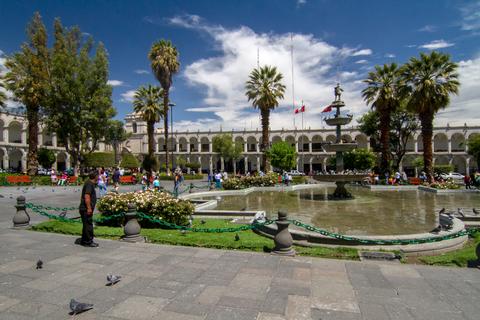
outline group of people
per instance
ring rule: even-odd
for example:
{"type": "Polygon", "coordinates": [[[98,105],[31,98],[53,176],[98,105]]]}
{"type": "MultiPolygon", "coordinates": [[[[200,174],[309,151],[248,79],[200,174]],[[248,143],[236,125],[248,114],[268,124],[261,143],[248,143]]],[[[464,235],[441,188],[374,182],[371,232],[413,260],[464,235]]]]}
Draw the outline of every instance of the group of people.
{"type": "Polygon", "coordinates": [[[224,172],[218,171],[217,171],[213,174],[209,173],[208,176],[208,185],[215,184],[215,188],[217,189],[221,189],[222,187],[222,182],[228,179],[228,176],[227,172],[223,171],[224,172]]]}
{"type": "Polygon", "coordinates": [[[68,184],[68,173],[65,171],[64,170],[61,174],[57,175],[57,173],[54,168],[53,170],[52,168],[50,176],[52,185],[64,186],[68,184]]]}
{"type": "Polygon", "coordinates": [[[466,189],[470,189],[473,187],[480,187],[480,173],[478,172],[474,172],[476,173],[472,173],[469,175],[465,175],[464,180],[465,185],[466,189]]]}

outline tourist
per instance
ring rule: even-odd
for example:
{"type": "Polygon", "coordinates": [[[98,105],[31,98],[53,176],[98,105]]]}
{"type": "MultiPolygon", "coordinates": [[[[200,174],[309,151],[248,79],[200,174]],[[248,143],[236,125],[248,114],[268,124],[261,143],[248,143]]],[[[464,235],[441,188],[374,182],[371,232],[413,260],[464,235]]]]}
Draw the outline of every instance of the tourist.
{"type": "Polygon", "coordinates": [[[216,188],[219,189],[223,186],[221,184],[222,180],[221,182],[222,178],[222,175],[218,172],[217,172],[214,177],[215,179],[216,188]]]}
{"type": "Polygon", "coordinates": [[[146,191],[148,187],[148,178],[145,172],[142,177],[141,183],[142,187],[142,191],[146,191]]]}
{"type": "Polygon", "coordinates": [[[112,179],[114,184],[114,188],[117,192],[118,191],[120,178],[120,171],[118,167],[116,167],[114,172],[113,175],[112,179]]]}
{"type": "Polygon", "coordinates": [[[395,183],[396,183],[398,184],[401,180],[401,176],[400,172],[397,171],[395,174],[395,183]]]}
{"type": "Polygon", "coordinates": [[[407,181],[408,183],[408,177],[405,171],[403,171],[402,174],[402,181],[406,183],[407,181]]]}
{"type": "Polygon", "coordinates": [[[105,174],[102,168],[99,173],[97,178],[99,191],[99,197],[102,198],[106,193],[107,189],[105,179],[105,174]]]}
{"type": "Polygon", "coordinates": [[[426,174],[424,171],[422,171],[419,177],[422,182],[426,182],[427,179],[426,174]]]}
{"type": "Polygon", "coordinates": [[[82,189],[81,200],[79,208],[80,215],[82,220],[82,232],[81,245],[88,247],[98,247],[98,243],[93,242],[94,237],[93,226],[93,214],[96,204],[96,200],[95,181],[100,181],[97,179],[98,173],[96,172],[91,172],[88,179],[86,180],[82,189]]]}
{"type": "Polygon", "coordinates": [[[471,177],[469,175],[465,175],[464,177],[464,181],[466,189],[471,189],[471,177]]]}
{"type": "Polygon", "coordinates": [[[153,186],[154,190],[160,191],[160,182],[158,174],[157,177],[156,175],[153,182],[153,186]]]}
{"type": "Polygon", "coordinates": [[[52,185],[57,185],[57,176],[54,168],[53,170],[52,168],[51,173],[51,181],[52,185]]]}
{"type": "Polygon", "coordinates": [[[225,181],[228,179],[228,173],[225,171],[224,170],[222,177],[224,182],[225,181]]]}
{"type": "Polygon", "coordinates": [[[68,178],[68,176],[66,172],[63,172],[61,177],[59,181],[58,180],[58,185],[61,186],[65,186],[67,182],[68,178]]]}

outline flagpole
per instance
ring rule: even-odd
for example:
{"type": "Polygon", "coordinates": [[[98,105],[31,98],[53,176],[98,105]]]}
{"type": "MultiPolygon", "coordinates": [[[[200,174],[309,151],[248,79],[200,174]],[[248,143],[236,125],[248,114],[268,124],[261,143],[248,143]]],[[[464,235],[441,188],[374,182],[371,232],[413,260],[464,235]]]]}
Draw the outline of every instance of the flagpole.
{"type": "Polygon", "coordinates": [[[304,172],[304,152],[305,154],[303,140],[304,118],[304,114],[305,110],[303,100],[302,101],[302,105],[303,111],[301,113],[301,119],[302,133],[301,137],[302,151],[302,172],[304,172]]]}
{"type": "MultiPolygon", "coordinates": [[[[290,33],[291,45],[291,65],[292,83],[292,108],[295,112],[295,102],[294,85],[294,73],[293,54],[293,38],[292,33],[290,33]]],[[[295,130],[296,128],[295,121],[295,117],[293,117],[293,126],[295,130]]]]}

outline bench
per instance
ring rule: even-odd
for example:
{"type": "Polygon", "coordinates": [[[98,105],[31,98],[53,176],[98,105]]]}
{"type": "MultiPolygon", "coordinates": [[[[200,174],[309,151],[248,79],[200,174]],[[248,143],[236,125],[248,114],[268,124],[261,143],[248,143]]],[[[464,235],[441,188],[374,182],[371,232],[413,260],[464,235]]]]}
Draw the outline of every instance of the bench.
{"type": "Polygon", "coordinates": [[[120,176],[120,178],[119,182],[122,184],[135,184],[136,182],[136,178],[133,176],[120,176]]]}
{"type": "Polygon", "coordinates": [[[10,184],[28,184],[32,183],[31,178],[27,175],[23,175],[17,176],[13,175],[11,176],[7,176],[6,179],[7,183],[10,184]]]}
{"type": "Polygon", "coordinates": [[[69,176],[67,182],[68,185],[78,185],[78,177],[76,176],[69,176]]]}
{"type": "Polygon", "coordinates": [[[421,183],[421,182],[420,178],[412,177],[408,179],[409,183],[412,185],[420,185],[421,183]]]}

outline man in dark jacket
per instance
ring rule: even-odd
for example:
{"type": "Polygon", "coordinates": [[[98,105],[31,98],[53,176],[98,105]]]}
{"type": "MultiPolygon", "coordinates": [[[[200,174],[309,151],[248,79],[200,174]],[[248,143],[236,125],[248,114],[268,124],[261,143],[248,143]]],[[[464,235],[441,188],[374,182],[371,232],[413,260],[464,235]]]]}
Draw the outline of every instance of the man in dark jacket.
{"type": "Polygon", "coordinates": [[[97,180],[98,172],[91,172],[89,175],[89,179],[86,180],[82,188],[81,201],[79,208],[79,210],[83,225],[82,232],[81,245],[88,247],[98,247],[98,243],[93,241],[94,236],[93,229],[93,213],[95,208],[96,202],[96,192],[95,188],[97,180]]]}

